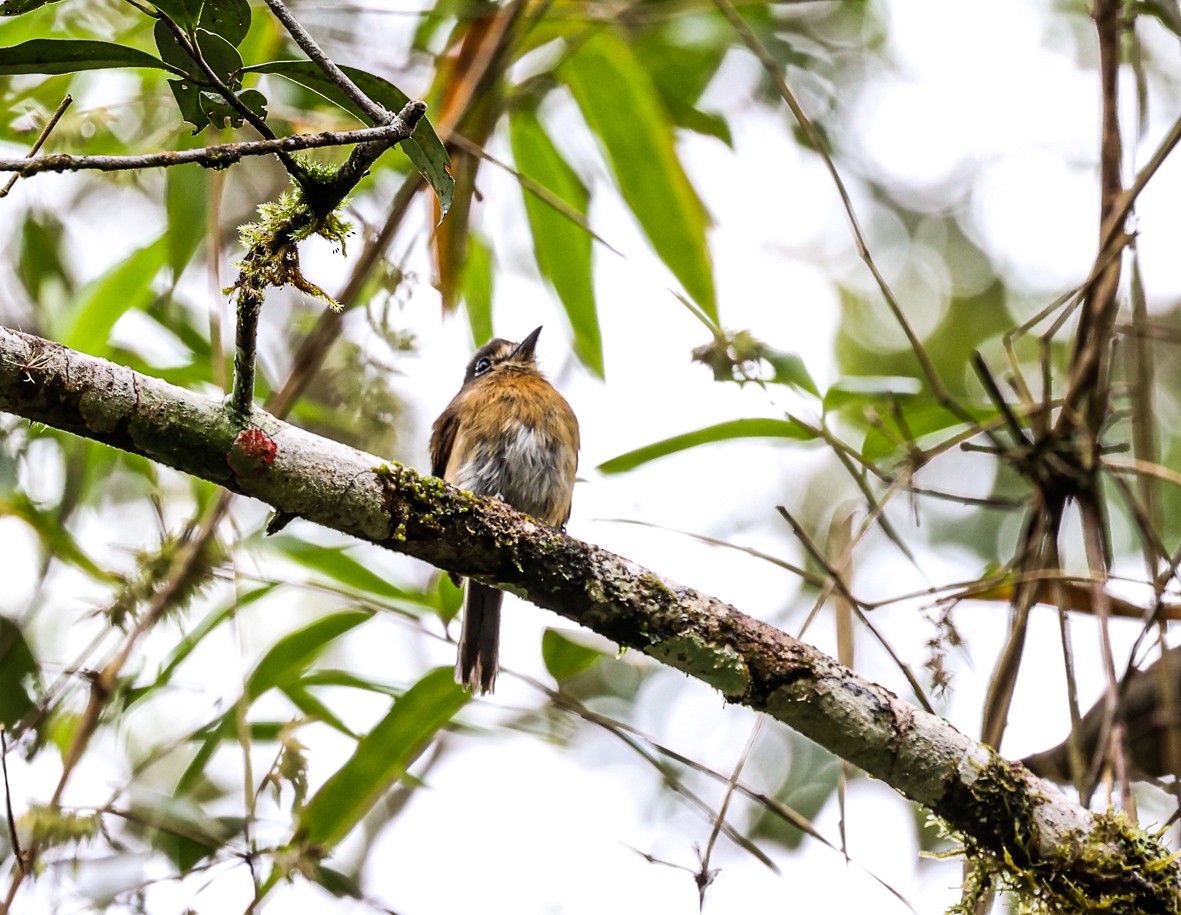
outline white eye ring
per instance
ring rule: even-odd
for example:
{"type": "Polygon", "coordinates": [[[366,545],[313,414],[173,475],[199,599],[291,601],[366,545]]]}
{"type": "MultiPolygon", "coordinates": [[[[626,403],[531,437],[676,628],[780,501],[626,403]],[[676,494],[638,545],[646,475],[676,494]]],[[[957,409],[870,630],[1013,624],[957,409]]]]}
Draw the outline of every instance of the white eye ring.
{"type": "Polygon", "coordinates": [[[477,363],[475,367],[474,374],[478,376],[482,374],[491,368],[492,364],[491,360],[487,357],[482,357],[477,363]]]}

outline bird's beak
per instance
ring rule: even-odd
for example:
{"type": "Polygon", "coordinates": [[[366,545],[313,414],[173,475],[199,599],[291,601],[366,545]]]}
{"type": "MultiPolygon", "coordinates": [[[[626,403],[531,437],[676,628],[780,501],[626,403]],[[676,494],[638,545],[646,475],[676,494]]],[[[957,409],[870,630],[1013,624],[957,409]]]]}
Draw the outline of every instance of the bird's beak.
{"type": "Polygon", "coordinates": [[[534,361],[534,352],[537,340],[543,327],[540,326],[535,329],[519,343],[510,358],[510,361],[521,362],[530,362],[534,361]]]}

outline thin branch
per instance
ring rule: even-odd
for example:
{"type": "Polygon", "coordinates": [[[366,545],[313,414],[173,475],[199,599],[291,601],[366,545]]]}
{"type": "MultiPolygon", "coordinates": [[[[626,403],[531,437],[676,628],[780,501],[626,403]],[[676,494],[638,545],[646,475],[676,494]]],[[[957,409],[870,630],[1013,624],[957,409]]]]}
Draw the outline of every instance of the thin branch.
{"type": "MultiPolygon", "coordinates": [[[[25,158],[30,160],[35,156],[72,102],[72,95],[66,94],[45,125],[25,158]]],[[[7,196],[21,175],[13,175],[0,191],[0,198],[7,196]]]]}
{"type": "Polygon", "coordinates": [[[393,117],[392,113],[368,97],[327,55],[319,46],[315,40],[292,14],[281,0],[265,0],[272,12],[311,61],[317,65],[331,81],[347,95],[375,124],[384,125],[393,117]]]}
{"type": "Polygon", "coordinates": [[[215,145],[202,148],[123,156],[53,154],[34,159],[0,157],[0,172],[16,172],[16,177],[26,177],[46,171],[58,172],[87,170],[116,171],[169,167],[195,163],[207,168],[220,169],[227,167],[246,157],[326,147],[375,142],[391,144],[402,141],[412,134],[414,127],[408,125],[405,119],[398,119],[387,125],[348,131],[299,134],[281,138],[215,145]]]}

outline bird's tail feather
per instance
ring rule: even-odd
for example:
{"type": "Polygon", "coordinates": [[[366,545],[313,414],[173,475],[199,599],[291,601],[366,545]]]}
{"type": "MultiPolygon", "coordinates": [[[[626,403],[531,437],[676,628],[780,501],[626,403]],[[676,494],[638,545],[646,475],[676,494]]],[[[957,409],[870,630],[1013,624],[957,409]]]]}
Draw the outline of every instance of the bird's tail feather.
{"type": "Polygon", "coordinates": [[[498,670],[498,650],[502,591],[469,581],[466,590],[464,615],[460,637],[456,674],[460,684],[474,693],[492,693],[498,670]]]}

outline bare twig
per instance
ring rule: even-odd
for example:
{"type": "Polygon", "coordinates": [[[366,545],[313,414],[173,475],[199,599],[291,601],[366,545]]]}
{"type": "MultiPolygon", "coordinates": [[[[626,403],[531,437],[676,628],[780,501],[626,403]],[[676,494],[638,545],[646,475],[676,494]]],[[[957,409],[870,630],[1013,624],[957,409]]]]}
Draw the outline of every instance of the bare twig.
{"type": "Polygon", "coordinates": [[[0,172],[15,172],[17,177],[26,177],[46,171],[58,172],[87,170],[116,171],[169,167],[195,163],[207,168],[222,169],[246,157],[316,148],[375,142],[396,143],[407,138],[413,131],[403,119],[382,126],[346,131],[296,135],[273,139],[216,145],[202,148],[123,156],[54,154],[33,159],[0,157],[0,172]]]}
{"type": "Polygon", "coordinates": [[[332,61],[302,25],[292,14],[281,0],[265,0],[272,12],[311,61],[317,65],[333,83],[345,93],[375,124],[383,125],[391,121],[393,113],[371,99],[332,61]]]}
{"type": "MultiPolygon", "coordinates": [[[[32,159],[40,149],[69,106],[72,102],[72,95],[66,94],[45,125],[25,158],[32,159]]],[[[0,198],[7,196],[21,175],[13,175],[0,191],[0,198]]]]}

